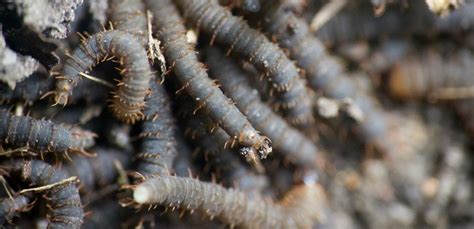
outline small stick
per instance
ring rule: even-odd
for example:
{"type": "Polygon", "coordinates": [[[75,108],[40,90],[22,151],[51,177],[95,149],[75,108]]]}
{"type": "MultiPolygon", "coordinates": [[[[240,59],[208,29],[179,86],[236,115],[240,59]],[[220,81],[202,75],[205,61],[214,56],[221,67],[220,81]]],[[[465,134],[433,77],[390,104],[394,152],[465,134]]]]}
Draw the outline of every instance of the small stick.
{"type": "Polygon", "coordinates": [[[19,194],[22,194],[28,192],[40,192],[51,189],[57,186],[61,186],[61,185],[70,183],[74,182],[79,181],[77,177],[75,176],[71,176],[73,177],[70,177],[54,183],[46,185],[28,189],[24,189],[19,192],[19,194]]]}
{"type": "Polygon", "coordinates": [[[310,25],[311,32],[315,32],[320,28],[327,22],[336,15],[339,11],[343,9],[347,2],[347,0],[332,0],[323,7],[313,18],[310,25]]]}
{"type": "Polygon", "coordinates": [[[465,99],[474,98],[474,87],[472,86],[468,86],[464,87],[450,87],[435,89],[429,96],[430,98],[435,99],[446,100],[450,100],[465,99]]]}
{"type": "Polygon", "coordinates": [[[84,72],[80,72],[79,74],[84,77],[88,79],[101,84],[109,88],[114,88],[114,85],[106,81],[101,79],[85,73],[84,72]]]}

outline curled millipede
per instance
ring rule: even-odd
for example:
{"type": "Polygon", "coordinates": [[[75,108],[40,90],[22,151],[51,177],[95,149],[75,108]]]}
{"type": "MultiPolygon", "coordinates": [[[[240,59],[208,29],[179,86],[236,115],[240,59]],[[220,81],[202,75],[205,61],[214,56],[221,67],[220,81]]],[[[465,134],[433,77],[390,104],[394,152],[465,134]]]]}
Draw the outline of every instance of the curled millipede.
{"type": "Polygon", "coordinates": [[[199,105],[197,109],[203,108],[208,112],[215,122],[219,124],[234,140],[244,146],[244,150],[248,150],[253,151],[258,154],[263,158],[271,152],[272,148],[268,138],[259,134],[252,126],[245,117],[238,109],[222,92],[215,83],[208,76],[202,64],[198,60],[193,48],[187,42],[185,35],[186,30],[178,11],[171,1],[166,0],[160,1],[150,1],[145,2],[155,18],[154,23],[155,27],[154,31],[159,39],[163,42],[164,54],[170,64],[176,76],[180,82],[193,99],[197,100],[199,105]]]}
{"type": "Polygon", "coordinates": [[[236,102],[237,107],[244,113],[253,125],[272,140],[273,146],[276,151],[284,154],[290,160],[304,166],[314,167],[318,149],[313,143],[300,132],[288,125],[286,121],[273,111],[268,105],[263,102],[259,96],[251,86],[244,73],[235,62],[226,57],[216,49],[208,49],[206,53],[208,59],[206,62],[210,69],[212,76],[215,77],[222,86],[224,93],[236,102]]]}
{"type": "Polygon", "coordinates": [[[31,203],[30,199],[26,196],[22,195],[19,195],[12,198],[4,198],[0,199],[0,226],[4,225],[7,222],[11,222],[13,218],[17,216],[21,212],[28,211],[31,207],[31,203]]]}
{"type": "Polygon", "coordinates": [[[78,156],[72,157],[72,161],[63,168],[66,170],[60,170],[67,174],[77,176],[80,181],[81,187],[80,191],[86,194],[101,187],[105,187],[106,185],[113,184],[118,174],[115,163],[119,162],[124,168],[128,168],[132,157],[125,153],[106,148],[97,147],[93,149],[97,156],[92,158],[87,158],[78,156]]]}
{"type": "Polygon", "coordinates": [[[162,86],[153,78],[151,83],[151,92],[146,99],[147,106],[144,111],[145,116],[142,126],[142,130],[140,134],[141,142],[141,152],[136,155],[139,161],[137,171],[145,175],[160,174],[169,174],[169,172],[172,168],[173,162],[177,154],[177,144],[175,138],[176,125],[171,108],[170,99],[162,86]]]}
{"type": "Polygon", "coordinates": [[[54,78],[47,75],[41,72],[35,72],[26,79],[21,82],[17,83],[13,90],[5,84],[0,84],[0,103],[7,103],[11,101],[23,101],[28,104],[31,104],[39,99],[46,92],[51,91],[54,87],[54,78]]]}
{"type": "Polygon", "coordinates": [[[142,44],[147,50],[148,57],[152,63],[156,59],[161,62],[160,67],[163,75],[166,71],[165,64],[165,60],[159,48],[160,42],[154,38],[153,38],[151,29],[151,21],[153,17],[146,8],[143,0],[112,0],[111,4],[113,5],[110,11],[110,18],[116,29],[127,32],[136,36],[142,44]]]}
{"type": "Polygon", "coordinates": [[[64,153],[66,157],[68,153],[78,153],[86,155],[91,155],[84,150],[84,149],[94,145],[94,133],[76,128],[69,129],[65,127],[46,120],[37,120],[30,117],[12,115],[7,110],[0,110],[0,138],[2,144],[15,147],[22,147],[27,146],[28,148],[40,153],[47,152],[64,153]]]}
{"type": "Polygon", "coordinates": [[[314,208],[318,201],[318,194],[320,191],[317,185],[306,185],[298,186],[289,192],[282,201],[281,203],[274,203],[266,201],[260,195],[254,195],[250,196],[234,189],[226,189],[216,184],[203,182],[192,178],[187,178],[168,176],[150,178],[134,188],[134,200],[140,204],[157,204],[172,207],[176,207],[203,212],[212,218],[217,217],[222,221],[232,226],[240,226],[246,228],[310,228],[315,222],[318,216],[318,212],[314,208]]]}
{"type": "MultiPolygon", "coordinates": [[[[51,187],[42,191],[47,205],[47,214],[48,228],[80,228],[84,214],[78,188],[74,182],[66,182],[51,187]]],[[[37,187],[55,184],[67,178],[63,173],[58,173],[53,167],[46,163],[38,160],[24,161],[20,159],[16,160],[12,160],[2,166],[11,172],[9,173],[18,174],[20,179],[27,182],[30,186],[37,187]]]]}
{"type": "Polygon", "coordinates": [[[63,76],[58,77],[54,99],[57,104],[67,104],[70,94],[81,78],[80,73],[88,73],[93,67],[101,62],[112,59],[116,59],[120,64],[122,69],[120,72],[123,76],[122,81],[117,85],[118,89],[113,97],[111,107],[116,117],[121,120],[129,123],[133,123],[143,117],[142,111],[145,105],[144,100],[149,88],[149,84],[152,74],[145,49],[135,36],[125,32],[112,30],[97,33],[82,41],[81,47],[76,49],[72,55],[66,60],[63,72],[63,76]]]}
{"type": "Polygon", "coordinates": [[[312,93],[306,86],[306,82],[299,74],[298,68],[294,64],[277,45],[268,40],[265,36],[258,31],[253,29],[245,22],[241,19],[233,15],[230,11],[216,3],[205,0],[188,1],[184,0],[177,1],[177,2],[184,14],[187,21],[194,23],[197,28],[202,31],[211,35],[211,44],[215,41],[229,48],[228,53],[234,52],[245,58],[268,77],[268,80],[276,91],[277,101],[276,107],[282,107],[286,118],[293,124],[302,125],[300,126],[314,122],[311,106],[311,97],[312,93]]]}

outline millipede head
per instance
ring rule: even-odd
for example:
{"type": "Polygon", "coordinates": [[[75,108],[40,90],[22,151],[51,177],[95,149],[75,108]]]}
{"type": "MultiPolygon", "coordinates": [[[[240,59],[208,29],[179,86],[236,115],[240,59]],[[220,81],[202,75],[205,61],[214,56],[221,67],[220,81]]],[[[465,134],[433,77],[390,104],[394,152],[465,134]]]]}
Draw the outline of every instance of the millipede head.
{"type": "Polygon", "coordinates": [[[257,151],[261,158],[261,159],[265,159],[272,151],[271,140],[267,137],[261,137],[263,138],[260,144],[257,148],[257,151]]]}
{"type": "Polygon", "coordinates": [[[70,80],[63,79],[63,77],[57,77],[58,80],[56,84],[56,91],[52,91],[45,94],[42,98],[46,97],[52,94],[54,95],[53,99],[54,101],[54,105],[63,105],[63,106],[67,105],[69,98],[70,95],[73,88],[73,81],[69,79],[70,80]]]}

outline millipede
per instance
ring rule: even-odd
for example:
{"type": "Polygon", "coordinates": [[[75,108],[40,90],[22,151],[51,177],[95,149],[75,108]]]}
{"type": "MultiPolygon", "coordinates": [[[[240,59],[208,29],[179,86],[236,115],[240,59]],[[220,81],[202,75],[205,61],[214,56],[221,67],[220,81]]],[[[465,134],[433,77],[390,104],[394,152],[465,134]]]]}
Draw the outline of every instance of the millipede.
{"type": "Polygon", "coordinates": [[[39,160],[29,160],[15,159],[1,166],[12,174],[18,174],[18,178],[26,182],[31,186],[38,187],[51,185],[52,186],[40,192],[44,192],[44,196],[47,206],[47,213],[48,228],[80,228],[84,216],[83,207],[79,193],[78,187],[76,185],[75,181],[61,182],[67,178],[63,173],[58,173],[51,165],[39,160]]]}
{"type": "Polygon", "coordinates": [[[411,99],[441,99],[454,100],[453,105],[465,122],[466,127],[472,135],[474,132],[474,119],[472,115],[472,97],[464,97],[456,98],[463,88],[467,88],[471,93],[466,93],[472,96],[472,87],[474,83],[472,64],[474,56],[470,50],[463,49],[454,51],[448,59],[436,50],[425,50],[421,55],[410,55],[403,58],[393,67],[388,80],[388,87],[391,95],[397,98],[406,100],[411,99]]]}
{"type": "MultiPolygon", "coordinates": [[[[378,17],[373,16],[370,12],[372,10],[364,4],[359,4],[355,10],[354,7],[346,9],[338,14],[315,32],[318,38],[327,43],[337,43],[352,42],[360,40],[373,40],[380,37],[381,34],[393,37],[393,36],[404,35],[412,33],[424,36],[430,36],[440,34],[449,34],[454,35],[464,31],[468,31],[473,28],[474,22],[474,18],[471,13],[474,8],[474,4],[466,1],[466,3],[446,16],[440,17],[432,13],[424,1],[413,1],[408,3],[408,7],[399,6],[388,10],[378,17]]],[[[384,1],[374,0],[378,2],[387,2],[384,1]]]]}
{"type": "Polygon", "coordinates": [[[273,0],[46,0],[40,1],[0,0],[0,140],[0,228],[344,228],[474,228],[472,184],[474,176],[470,161],[474,135],[474,30],[474,0],[273,0]],[[54,26],[64,18],[60,39],[44,27],[54,26]]]}
{"type": "Polygon", "coordinates": [[[377,17],[373,15],[371,6],[367,4],[358,4],[353,7],[348,7],[340,12],[315,32],[318,38],[325,42],[333,44],[338,43],[352,42],[360,40],[373,40],[383,35],[387,35],[391,36],[402,35],[411,33],[430,34],[434,28],[434,24],[438,17],[431,13],[423,1],[411,1],[408,8],[398,7],[392,7],[395,9],[388,9],[377,17]]]}
{"type": "Polygon", "coordinates": [[[30,117],[22,116],[16,116],[5,110],[0,110],[0,135],[1,143],[5,146],[9,146],[19,148],[27,146],[26,147],[40,153],[45,152],[61,153],[68,158],[68,153],[77,153],[87,155],[92,155],[84,150],[95,143],[94,139],[95,135],[91,132],[76,127],[68,129],[64,126],[57,124],[47,120],[37,120],[30,117]]]}
{"type": "Polygon", "coordinates": [[[439,89],[446,88],[459,88],[468,87],[474,84],[473,71],[470,65],[474,59],[474,55],[468,50],[462,50],[453,52],[449,59],[445,58],[435,50],[424,50],[422,54],[418,55],[408,55],[403,58],[393,67],[388,80],[388,84],[389,90],[392,96],[403,99],[420,99],[435,96],[439,89]]]}
{"type": "Polygon", "coordinates": [[[121,68],[120,73],[123,77],[122,81],[117,84],[118,89],[113,97],[111,107],[116,117],[121,120],[132,124],[143,117],[144,100],[149,90],[149,84],[152,74],[145,49],[136,37],[125,32],[114,30],[110,30],[97,33],[82,41],[82,45],[73,52],[66,61],[64,67],[62,76],[57,77],[56,89],[53,93],[56,104],[66,105],[70,94],[81,78],[81,73],[88,73],[93,67],[101,62],[108,60],[115,59],[120,63],[121,68]]]}
{"type": "Polygon", "coordinates": [[[250,196],[234,189],[226,189],[216,184],[199,181],[195,179],[169,176],[163,177],[156,177],[148,179],[133,189],[134,200],[139,204],[156,204],[189,210],[199,211],[204,213],[212,218],[217,217],[222,221],[232,226],[240,226],[246,228],[310,228],[317,220],[318,214],[313,208],[318,203],[318,186],[309,184],[307,185],[298,186],[289,192],[283,199],[281,203],[274,203],[266,201],[259,195],[250,196]]]}
{"type": "MultiPolygon", "coordinates": [[[[327,53],[326,49],[320,41],[309,33],[308,24],[303,20],[297,17],[293,12],[285,10],[283,7],[277,4],[271,4],[271,1],[265,1],[262,7],[264,14],[264,19],[262,19],[263,27],[268,36],[275,37],[278,43],[289,51],[290,55],[305,72],[306,77],[311,87],[317,91],[321,91],[331,98],[339,99],[350,98],[364,113],[364,119],[359,125],[363,134],[363,141],[368,143],[379,142],[383,142],[384,136],[388,136],[385,131],[388,124],[384,113],[374,99],[369,95],[359,90],[356,82],[349,78],[342,65],[336,58],[327,53]]],[[[381,146],[378,148],[385,148],[381,146]]]]}
{"type": "Polygon", "coordinates": [[[199,146],[196,150],[206,159],[206,163],[205,167],[210,169],[214,168],[219,179],[227,178],[224,182],[229,185],[233,185],[240,190],[245,191],[249,191],[262,190],[268,183],[265,176],[260,176],[254,172],[243,163],[240,160],[230,147],[226,145],[227,140],[229,137],[225,131],[220,128],[215,126],[209,118],[203,115],[198,114],[190,117],[185,117],[185,122],[188,129],[184,132],[199,146]]]}
{"type": "Polygon", "coordinates": [[[72,157],[70,162],[68,163],[57,172],[63,172],[68,175],[72,176],[76,176],[79,178],[81,187],[80,191],[85,194],[103,187],[107,185],[113,184],[118,175],[116,163],[120,163],[125,168],[129,168],[132,156],[125,153],[113,149],[100,147],[95,147],[93,150],[97,156],[92,158],[81,157],[80,155],[72,157]]]}
{"type": "Polygon", "coordinates": [[[161,174],[169,174],[172,168],[173,162],[177,154],[177,144],[174,136],[176,131],[176,125],[171,108],[170,99],[162,86],[153,78],[151,83],[151,92],[146,99],[147,106],[144,111],[144,120],[142,126],[142,130],[139,136],[141,140],[141,152],[136,155],[139,161],[137,171],[144,175],[161,174]]]}
{"type": "Polygon", "coordinates": [[[54,88],[54,78],[50,77],[46,74],[38,71],[39,72],[35,72],[22,82],[17,83],[13,90],[5,84],[0,84],[0,103],[19,102],[24,102],[27,104],[31,104],[40,99],[43,94],[50,91],[54,88]]]}
{"type": "Polygon", "coordinates": [[[243,70],[239,68],[236,63],[224,56],[219,50],[210,48],[205,51],[207,58],[206,62],[210,69],[212,76],[217,79],[222,86],[224,93],[234,100],[237,106],[247,117],[252,124],[264,134],[269,137],[273,144],[273,148],[278,152],[282,153],[291,161],[297,162],[297,164],[314,168],[318,150],[314,144],[300,132],[292,127],[282,118],[277,114],[266,104],[260,98],[254,91],[247,79],[243,70]]]}
{"type": "Polygon", "coordinates": [[[244,146],[241,150],[248,151],[254,151],[264,159],[272,150],[271,143],[267,137],[260,135],[238,109],[222,92],[217,86],[216,83],[209,78],[203,64],[199,62],[193,48],[188,44],[185,36],[186,30],[178,11],[171,1],[163,0],[165,1],[146,1],[147,5],[154,17],[154,31],[159,39],[163,42],[164,55],[171,66],[171,68],[183,87],[199,104],[197,109],[203,108],[208,112],[215,122],[219,124],[232,138],[232,140],[237,142],[244,146]]]}
{"type": "Polygon", "coordinates": [[[28,197],[24,195],[17,195],[17,196],[10,198],[4,198],[0,199],[0,226],[5,226],[5,223],[10,223],[13,219],[14,217],[18,217],[21,212],[29,211],[31,208],[31,198],[28,197]]]}
{"type": "Polygon", "coordinates": [[[219,0],[219,3],[226,6],[226,7],[235,8],[242,10],[245,12],[255,12],[253,13],[260,11],[260,0],[219,0]]]}
{"type": "Polygon", "coordinates": [[[109,11],[110,19],[115,29],[129,33],[133,35],[144,45],[146,44],[147,32],[147,21],[145,4],[140,0],[111,0],[110,3],[111,6],[109,11]]]}
{"type": "Polygon", "coordinates": [[[312,92],[306,86],[306,81],[300,76],[298,68],[295,65],[278,46],[270,41],[260,32],[251,28],[247,23],[240,18],[233,16],[231,12],[217,3],[205,0],[189,1],[176,1],[183,12],[185,19],[190,22],[194,23],[197,29],[211,35],[211,44],[215,41],[220,44],[229,48],[228,53],[235,52],[246,59],[267,76],[277,97],[276,108],[282,108],[286,118],[293,124],[302,126],[315,122],[312,111],[311,98],[312,92]]]}
{"type": "MultiPolygon", "coordinates": [[[[184,105],[182,109],[179,110],[183,117],[182,118],[187,127],[184,131],[184,134],[198,145],[197,152],[203,153],[206,159],[210,155],[217,155],[231,149],[235,149],[236,145],[232,141],[228,141],[232,138],[224,130],[203,112],[199,111],[195,113],[189,108],[192,107],[193,102],[184,98],[182,98],[180,102],[184,105]]],[[[239,152],[246,160],[248,162],[252,164],[258,169],[262,169],[259,158],[255,151],[240,148],[239,152]]]]}

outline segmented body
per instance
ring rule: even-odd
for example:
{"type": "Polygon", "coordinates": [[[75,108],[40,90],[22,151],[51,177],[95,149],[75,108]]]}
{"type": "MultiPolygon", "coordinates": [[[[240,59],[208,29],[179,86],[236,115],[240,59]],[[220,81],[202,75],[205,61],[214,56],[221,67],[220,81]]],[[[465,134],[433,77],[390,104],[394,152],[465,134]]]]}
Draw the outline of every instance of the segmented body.
{"type": "Polygon", "coordinates": [[[11,101],[22,101],[28,104],[31,104],[36,101],[40,99],[43,94],[50,91],[54,88],[54,78],[40,72],[35,72],[26,79],[21,82],[17,83],[13,90],[5,84],[0,84],[0,103],[7,103],[11,101]]]}
{"type": "MultiPolygon", "coordinates": [[[[391,94],[395,97],[403,99],[418,99],[436,97],[439,90],[449,88],[453,89],[470,87],[474,86],[474,69],[471,67],[474,60],[474,55],[468,50],[464,50],[455,52],[447,58],[442,57],[441,54],[431,51],[426,51],[422,54],[418,56],[409,56],[404,58],[395,66],[390,75],[389,82],[389,89],[391,94]]],[[[461,99],[454,101],[453,105],[464,120],[466,127],[474,137],[474,126],[473,103],[472,99],[461,99]]]]}
{"type": "MultiPolygon", "coordinates": [[[[47,212],[48,228],[80,228],[84,216],[83,207],[78,188],[74,182],[67,182],[52,187],[44,191],[44,195],[47,205],[47,212]]],[[[21,179],[29,183],[29,185],[35,187],[53,184],[61,181],[67,178],[63,173],[58,173],[53,167],[46,163],[38,160],[32,160],[28,161],[20,160],[14,160],[3,166],[5,166],[13,173],[19,174],[21,179]]]]}
{"type": "Polygon", "coordinates": [[[76,128],[69,129],[65,127],[46,120],[36,120],[30,117],[20,116],[15,116],[4,110],[0,110],[0,135],[1,143],[5,145],[19,148],[20,147],[26,146],[36,152],[51,152],[68,154],[67,153],[87,153],[83,150],[91,146],[95,143],[93,133],[76,128]]]}
{"type": "Polygon", "coordinates": [[[88,194],[98,188],[104,187],[107,185],[114,184],[118,174],[116,163],[119,163],[124,169],[128,168],[131,163],[131,156],[127,155],[126,153],[104,148],[94,148],[93,150],[97,156],[91,158],[87,158],[79,156],[72,157],[72,161],[65,166],[63,171],[71,176],[76,176],[79,178],[81,186],[81,192],[88,194]]]}
{"type": "Polygon", "coordinates": [[[245,117],[231,101],[220,91],[218,87],[208,76],[202,64],[198,60],[193,48],[187,42],[185,35],[186,31],[179,13],[171,1],[166,0],[154,1],[149,0],[146,5],[152,12],[155,19],[154,23],[156,27],[154,31],[159,39],[163,42],[164,55],[184,89],[198,102],[199,108],[203,108],[208,112],[215,122],[219,124],[235,141],[246,147],[244,150],[250,150],[264,157],[271,152],[270,141],[265,137],[260,135],[252,126],[245,117]]]}
{"type": "Polygon", "coordinates": [[[212,169],[216,174],[216,178],[223,182],[231,187],[235,187],[243,191],[259,191],[265,188],[268,184],[268,180],[263,176],[259,176],[248,167],[237,157],[236,153],[232,151],[226,142],[229,137],[225,131],[220,128],[215,126],[210,119],[203,115],[198,114],[186,118],[185,122],[188,129],[186,132],[189,137],[195,142],[198,147],[198,152],[202,154],[206,160],[206,168],[212,169]]]}
{"type": "Polygon", "coordinates": [[[220,0],[219,3],[226,6],[227,7],[240,9],[244,11],[245,12],[256,12],[260,11],[260,0],[220,0]]]}
{"type": "Polygon", "coordinates": [[[168,174],[172,168],[173,162],[177,154],[177,144],[175,138],[176,125],[171,108],[170,99],[162,86],[154,79],[152,79],[151,86],[151,92],[146,99],[147,106],[144,111],[145,116],[142,126],[142,131],[140,135],[141,141],[141,152],[136,155],[139,161],[138,167],[137,171],[145,175],[160,174],[168,174]]]}
{"type": "Polygon", "coordinates": [[[110,17],[111,22],[112,22],[115,29],[133,34],[144,46],[147,41],[147,21],[145,5],[142,0],[111,0],[110,17]]]}
{"type": "Polygon", "coordinates": [[[134,200],[141,204],[158,204],[173,207],[178,207],[190,210],[196,210],[205,213],[211,217],[215,217],[232,226],[240,226],[246,228],[310,228],[316,221],[318,213],[312,209],[318,200],[317,195],[318,191],[316,185],[305,185],[297,187],[288,193],[281,203],[278,204],[266,201],[258,195],[254,195],[250,196],[234,189],[226,189],[216,184],[208,183],[196,180],[197,179],[166,176],[152,178],[145,181],[134,189],[134,200]]]}
{"type": "Polygon", "coordinates": [[[297,65],[304,69],[306,77],[311,87],[316,90],[324,92],[329,97],[339,99],[350,98],[364,113],[364,119],[360,124],[363,134],[363,140],[370,143],[375,142],[383,142],[387,134],[387,120],[385,120],[385,115],[375,100],[365,93],[361,93],[356,82],[349,78],[342,64],[335,58],[328,54],[324,46],[316,37],[312,36],[309,32],[308,24],[303,20],[294,15],[294,13],[285,9],[277,4],[272,4],[272,1],[266,1],[263,8],[264,14],[264,18],[262,21],[264,30],[268,33],[267,35],[275,38],[281,46],[289,50],[291,58],[296,60],[297,65]]]}
{"type": "Polygon", "coordinates": [[[145,105],[144,100],[149,88],[149,82],[152,76],[146,52],[142,45],[136,37],[125,32],[124,31],[106,31],[95,34],[83,41],[81,47],[76,49],[72,55],[66,61],[63,72],[63,76],[59,78],[56,84],[55,101],[59,104],[66,104],[73,89],[78,83],[81,78],[80,73],[88,73],[93,67],[101,62],[114,58],[119,61],[122,69],[121,73],[123,77],[122,81],[117,85],[118,89],[113,97],[111,106],[115,116],[119,119],[129,123],[133,123],[143,117],[142,111],[145,105]]]}
{"type": "Polygon", "coordinates": [[[229,53],[234,52],[243,57],[258,68],[262,72],[267,76],[272,85],[278,100],[277,107],[282,107],[286,118],[293,124],[304,125],[314,122],[311,106],[311,97],[312,93],[306,86],[306,82],[299,74],[298,68],[294,64],[277,45],[268,40],[265,36],[258,31],[253,29],[242,19],[232,15],[230,11],[216,3],[206,0],[201,0],[191,1],[181,0],[177,2],[184,14],[187,21],[194,23],[198,29],[211,35],[211,44],[215,41],[229,48],[229,53]]]}
{"type": "Polygon", "coordinates": [[[449,58],[443,58],[440,53],[437,53],[433,50],[425,51],[420,55],[410,55],[403,58],[394,66],[390,75],[389,82],[390,93],[395,97],[407,99],[419,99],[427,97],[438,89],[445,88],[468,87],[474,84],[474,69],[472,69],[472,63],[474,60],[474,55],[468,50],[454,52],[449,58]]]}
{"type": "Polygon", "coordinates": [[[455,103],[455,106],[456,110],[462,118],[464,123],[467,126],[465,127],[469,132],[471,137],[474,136],[474,117],[473,113],[474,101],[472,100],[469,100],[465,101],[460,101],[455,103]]]}
{"type": "Polygon", "coordinates": [[[272,140],[273,146],[276,151],[282,153],[290,160],[304,166],[314,167],[317,154],[317,147],[299,131],[293,128],[282,118],[278,114],[274,113],[270,107],[262,101],[257,92],[252,88],[243,71],[239,66],[216,49],[208,49],[206,53],[207,55],[207,60],[206,62],[210,69],[212,76],[218,80],[222,87],[225,94],[235,101],[238,108],[246,115],[249,120],[255,127],[272,140]]]}
{"type": "Polygon", "coordinates": [[[29,206],[31,202],[29,198],[23,195],[20,195],[13,197],[13,199],[7,198],[0,199],[0,226],[5,226],[4,224],[11,221],[14,217],[18,216],[19,212],[26,211],[30,208],[29,206]]]}
{"type": "Polygon", "coordinates": [[[446,16],[440,17],[432,13],[427,6],[424,1],[411,1],[406,8],[402,6],[393,7],[385,12],[381,16],[377,17],[371,14],[371,9],[365,4],[360,4],[356,9],[352,8],[346,8],[335,16],[319,29],[315,32],[318,38],[326,43],[337,44],[362,40],[372,40],[380,38],[381,35],[392,37],[399,35],[412,35],[431,36],[440,33],[457,34],[463,31],[470,31],[474,26],[474,17],[472,13],[474,7],[473,3],[466,3],[446,16]]]}

